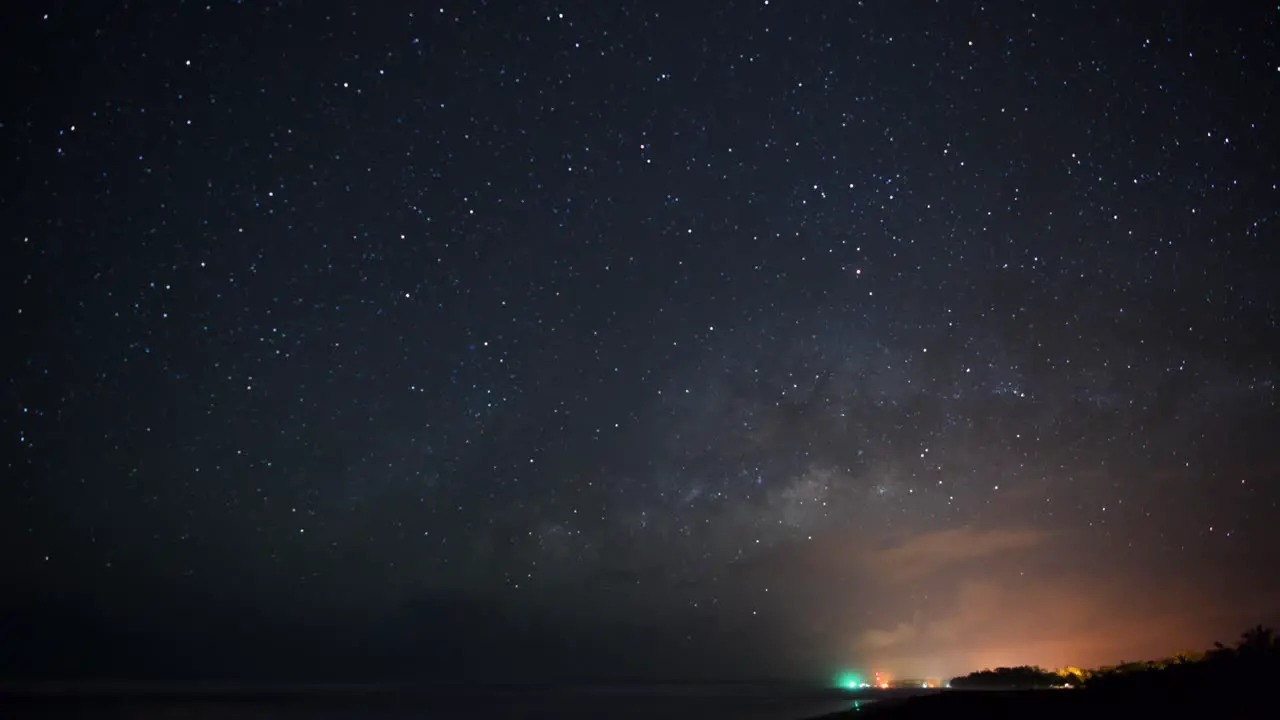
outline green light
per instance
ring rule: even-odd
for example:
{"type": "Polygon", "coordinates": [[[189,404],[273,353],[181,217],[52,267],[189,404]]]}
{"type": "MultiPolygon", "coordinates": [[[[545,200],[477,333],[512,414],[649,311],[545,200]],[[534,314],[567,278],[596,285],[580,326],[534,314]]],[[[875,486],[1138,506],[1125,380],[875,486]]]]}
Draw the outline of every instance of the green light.
{"type": "Polygon", "coordinates": [[[846,671],[837,675],[835,679],[835,686],[847,689],[858,689],[863,683],[862,679],[855,673],[846,671]]]}

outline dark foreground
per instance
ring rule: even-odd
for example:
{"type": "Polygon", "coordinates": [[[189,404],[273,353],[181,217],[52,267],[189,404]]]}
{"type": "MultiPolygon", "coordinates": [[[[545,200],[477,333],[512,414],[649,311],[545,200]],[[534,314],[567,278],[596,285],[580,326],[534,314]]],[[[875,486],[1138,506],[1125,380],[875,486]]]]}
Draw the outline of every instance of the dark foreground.
{"type": "Polygon", "coordinates": [[[748,685],[693,686],[589,686],[543,687],[392,688],[363,686],[261,689],[141,688],[74,688],[0,692],[0,719],[125,718],[132,720],[433,720],[494,720],[510,718],[560,720],[583,720],[599,718],[614,720],[797,720],[829,715],[854,707],[854,697],[840,690],[748,685]]]}
{"type": "Polygon", "coordinates": [[[975,691],[951,691],[899,700],[889,700],[858,710],[848,710],[828,716],[823,720],[864,717],[880,720],[900,720],[911,718],[938,720],[954,720],[958,718],[1027,718],[1037,720],[1168,720],[1172,718],[1195,718],[1199,720],[1239,718],[1280,718],[1280,711],[1275,698],[1262,693],[1237,694],[1187,693],[1114,693],[1079,690],[975,691]]]}
{"type": "Polygon", "coordinates": [[[690,687],[482,688],[410,691],[360,688],[295,689],[276,691],[202,691],[189,688],[162,692],[129,690],[50,692],[0,692],[0,718],[115,718],[133,720],[410,720],[486,720],[502,718],[584,720],[588,718],[690,720],[800,720],[808,717],[828,720],[924,718],[946,720],[961,718],[1013,718],[1091,720],[1168,720],[1172,718],[1280,718],[1274,699],[1261,687],[1257,693],[1109,692],[1078,690],[876,692],[855,695],[842,692],[732,686],[690,687]]]}

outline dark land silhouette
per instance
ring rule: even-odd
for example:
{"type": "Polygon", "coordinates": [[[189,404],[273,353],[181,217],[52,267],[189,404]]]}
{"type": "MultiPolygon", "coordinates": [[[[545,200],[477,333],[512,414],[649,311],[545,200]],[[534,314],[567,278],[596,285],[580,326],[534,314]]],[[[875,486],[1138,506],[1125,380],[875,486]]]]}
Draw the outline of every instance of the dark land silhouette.
{"type": "Polygon", "coordinates": [[[1278,711],[1276,693],[1280,688],[1280,641],[1272,629],[1259,625],[1244,632],[1232,647],[1219,643],[1204,652],[1182,652],[1163,659],[1122,663],[1090,669],[1071,667],[1052,670],[1034,666],[1002,667],[978,671],[951,679],[950,691],[879,703],[854,712],[879,718],[1008,717],[1047,718],[1168,718],[1172,717],[1247,718],[1275,717],[1278,711]]]}
{"type": "MultiPolygon", "coordinates": [[[[476,718],[521,717],[587,717],[591,712],[630,717],[651,708],[651,716],[665,716],[673,706],[664,704],[669,697],[690,696],[700,702],[704,713],[679,717],[750,717],[760,703],[839,700],[844,697],[852,708],[825,718],[868,716],[879,718],[1065,718],[1092,720],[1103,718],[1275,718],[1276,690],[1280,688],[1280,640],[1272,629],[1260,625],[1246,630],[1232,646],[1217,643],[1205,652],[1182,652],[1157,660],[1128,662],[1088,669],[1070,666],[1052,670],[1034,666],[988,668],[951,679],[948,689],[828,690],[821,694],[748,685],[709,688],[701,686],[654,688],[615,686],[473,686],[442,693],[440,689],[415,683],[360,685],[260,686],[237,689],[217,686],[107,686],[10,687],[0,691],[0,715],[18,717],[67,717],[112,707],[133,717],[166,717],[165,713],[198,710],[210,717],[232,717],[251,710],[258,718],[335,717],[345,712],[369,713],[371,717],[476,718]]],[[[691,703],[681,701],[680,708],[687,712],[691,703]]]]}

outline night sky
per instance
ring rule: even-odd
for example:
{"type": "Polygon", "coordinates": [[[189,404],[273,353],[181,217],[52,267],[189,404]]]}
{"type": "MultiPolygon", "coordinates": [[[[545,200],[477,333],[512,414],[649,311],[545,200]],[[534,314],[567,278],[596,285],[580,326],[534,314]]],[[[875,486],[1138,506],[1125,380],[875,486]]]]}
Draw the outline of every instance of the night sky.
{"type": "Polygon", "coordinates": [[[32,3],[8,11],[0,120],[5,299],[0,516],[2,672],[68,677],[432,677],[492,681],[581,677],[826,679],[845,668],[942,677],[996,664],[1091,665],[1200,648],[1277,617],[1280,479],[1280,130],[1280,13],[1273,3],[864,2],[210,2],[32,3]]]}

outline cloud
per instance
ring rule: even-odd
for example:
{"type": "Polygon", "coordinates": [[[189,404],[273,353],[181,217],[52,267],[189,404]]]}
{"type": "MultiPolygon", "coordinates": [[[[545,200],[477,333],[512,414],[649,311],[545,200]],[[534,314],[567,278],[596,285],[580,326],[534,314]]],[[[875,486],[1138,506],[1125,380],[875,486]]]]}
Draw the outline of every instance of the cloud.
{"type": "Polygon", "coordinates": [[[880,649],[894,646],[912,640],[920,633],[917,625],[913,623],[901,623],[892,630],[883,630],[873,629],[865,632],[862,641],[863,646],[870,649],[880,649]]]}
{"type": "Polygon", "coordinates": [[[1140,610],[1125,602],[1122,594],[1106,590],[1107,583],[1073,575],[1054,579],[1041,578],[1018,585],[984,580],[963,580],[936,615],[923,614],[888,629],[868,629],[858,637],[857,648],[878,665],[902,674],[950,675],[976,669],[1006,665],[1037,664],[1048,667],[1113,663],[1126,658],[1163,656],[1184,646],[1194,648],[1208,643],[1182,642],[1190,616],[1163,605],[1140,610]]]}
{"type": "Polygon", "coordinates": [[[1036,547],[1050,537],[1045,533],[1028,530],[997,530],[983,531],[970,528],[961,528],[918,535],[897,546],[869,554],[866,559],[870,570],[890,582],[904,582],[929,575],[943,569],[950,569],[963,563],[1036,547]]]}
{"type": "Polygon", "coordinates": [[[998,665],[1091,666],[1164,656],[1180,650],[1203,649],[1216,639],[1229,640],[1253,618],[1267,618],[1265,600],[1276,596],[1265,588],[1251,589],[1226,573],[1214,583],[1169,576],[1168,560],[1154,552],[1121,554],[1084,534],[1046,534],[1022,530],[980,531],[968,528],[923,534],[894,547],[866,554],[863,567],[879,601],[868,622],[852,633],[852,648],[860,658],[880,669],[908,676],[947,676],[998,665]]]}
{"type": "Polygon", "coordinates": [[[874,669],[905,677],[949,677],[985,667],[1026,664],[1094,666],[1209,647],[1214,640],[1231,641],[1241,629],[1257,622],[1271,623],[1280,580],[1244,575],[1246,569],[1265,565],[1255,559],[1231,560],[1246,549],[1236,545],[1182,550],[1174,557],[1157,545],[1120,546],[1105,534],[1065,527],[1049,532],[1020,525],[973,525],[959,528],[900,534],[893,544],[885,545],[881,528],[849,526],[819,534],[731,567],[705,593],[720,598],[713,611],[716,618],[747,618],[754,628],[765,617],[778,634],[777,644],[799,659],[782,672],[802,667],[819,674],[832,666],[874,669]],[[1220,569],[1216,577],[1182,575],[1177,568],[1188,562],[1220,569]]]}

